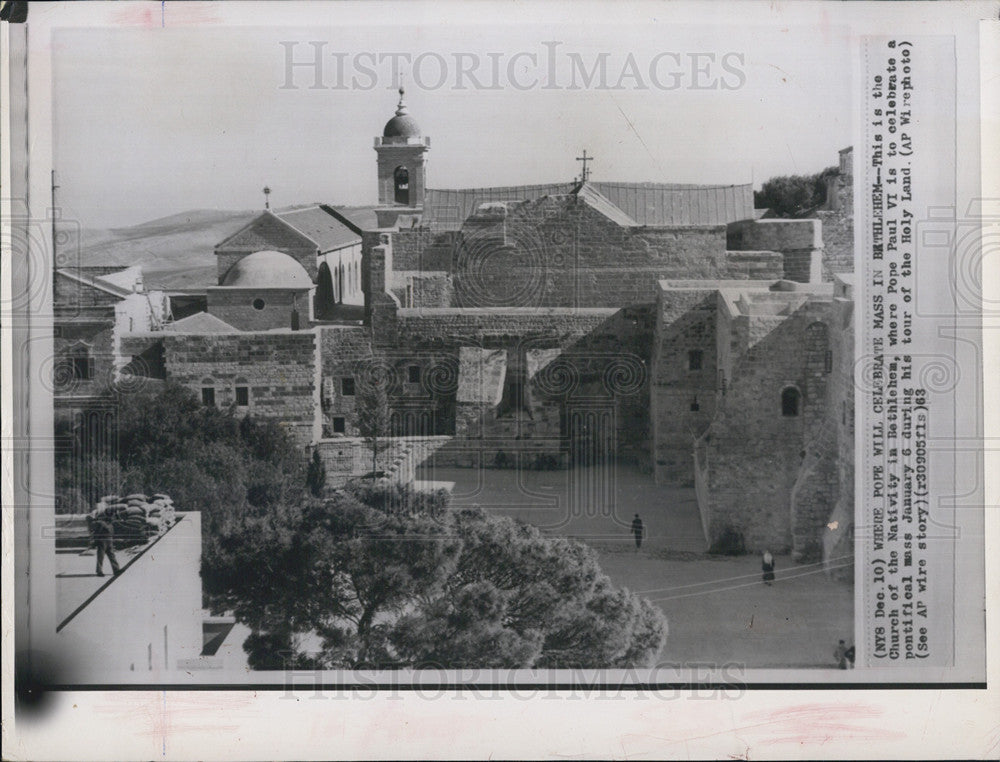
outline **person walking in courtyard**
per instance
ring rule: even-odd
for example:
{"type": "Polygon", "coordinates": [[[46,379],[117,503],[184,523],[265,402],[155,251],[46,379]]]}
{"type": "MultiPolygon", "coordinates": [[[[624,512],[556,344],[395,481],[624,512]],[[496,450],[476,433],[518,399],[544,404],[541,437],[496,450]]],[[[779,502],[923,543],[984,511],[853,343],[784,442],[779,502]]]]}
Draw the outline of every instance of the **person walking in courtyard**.
{"type": "Polygon", "coordinates": [[[103,578],[103,561],[106,554],[114,575],[117,576],[121,571],[114,552],[114,531],[112,518],[106,510],[97,514],[90,522],[90,526],[93,544],[96,548],[96,575],[103,578]]]}
{"type": "Polygon", "coordinates": [[[636,513],[631,525],[631,531],[634,536],[636,549],[637,553],[641,546],[644,535],[644,525],[638,513],[636,513]]]}
{"type": "Polygon", "coordinates": [[[762,558],[762,578],[765,584],[769,586],[771,585],[775,578],[774,571],[775,565],[773,555],[768,551],[764,551],[762,558]]]}

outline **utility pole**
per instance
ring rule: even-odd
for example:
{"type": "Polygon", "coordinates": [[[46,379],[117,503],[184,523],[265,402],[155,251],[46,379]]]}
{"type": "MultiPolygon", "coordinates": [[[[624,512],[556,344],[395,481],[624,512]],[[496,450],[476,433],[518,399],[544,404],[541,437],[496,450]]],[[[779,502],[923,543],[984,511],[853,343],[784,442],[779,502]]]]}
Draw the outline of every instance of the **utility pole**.
{"type": "Polygon", "coordinates": [[[56,191],[59,187],[56,183],[55,179],[56,175],[53,168],[50,175],[51,189],[51,196],[50,203],[51,207],[50,214],[51,218],[52,254],[52,259],[51,268],[55,269],[57,262],[57,220],[56,191]]]}

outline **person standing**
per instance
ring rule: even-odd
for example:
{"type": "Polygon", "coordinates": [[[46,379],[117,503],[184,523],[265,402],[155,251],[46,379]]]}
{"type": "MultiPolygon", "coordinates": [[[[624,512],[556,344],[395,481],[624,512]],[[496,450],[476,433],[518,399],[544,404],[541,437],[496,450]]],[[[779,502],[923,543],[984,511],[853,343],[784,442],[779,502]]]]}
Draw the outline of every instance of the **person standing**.
{"type": "Polygon", "coordinates": [[[775,578],[774,570],[775,566],[773,555],[768,551],[764,551],[762,558],[762,578],[765,584],[769,586],[771,585],[775,578]]]}
{"type": "Polygon", "coordinates": [[[641,546],[644,535],[644,525],[638,513],[636,513],[631,525],[631,531],[634,536],[636,549],[637,553],[641,546]]]}
{"type": "Polygon", "coordinates": [[[103,561],[106,554],[114,575],[117,576],[121,571],[114,552],[114,531],[112,518],[107,511],[98,513],[92,520],[91,525],[92,541],[96,548],[96,575],[103,578],[103,561]]]}
{"type": "Polygon", "coordinates": [[[838,641],[838,645],[834,653],[834,658],[836,661],[839,669],[844,670],[848,669],[847,662],[848,662],[847,655],[848,650],[844,641],[842,639],[838,641]]]}

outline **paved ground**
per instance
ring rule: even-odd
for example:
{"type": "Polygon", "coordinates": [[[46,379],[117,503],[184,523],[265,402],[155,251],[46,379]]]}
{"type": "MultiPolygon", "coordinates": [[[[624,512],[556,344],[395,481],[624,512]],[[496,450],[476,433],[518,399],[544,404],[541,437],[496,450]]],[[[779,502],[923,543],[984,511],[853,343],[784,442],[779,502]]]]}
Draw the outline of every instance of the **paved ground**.
{"type": "Polygon", "coordinates": [[[838,638],[853,642],[853,592],[849,586],[826,578],[821,565],[803,566],[792,564],[789,558],[778,556],[776,581],[769,587],[761,581],[759,560],[756,556],[728,557],[703,556],[691,561],[645,553],[604,551],[599,553],[602,568],[616,583],[640,593],[661,607],[667,615],[670,633],[660,660],[686,664],[705,662],[721,665],[733,663],[753,668],[808,667],[835,667],[832,657],[838,638]]]}
{"type": "Polygon", "coordinates": [[[587,468],[552,471],[519,471],[512,469],[423,468],[418,471],[418,479],[453,482],[453,505],[478,504],[495,512],[516,517],[548,531],[581,539],[597,546],[634,547],[630,527],[634,514],[639,513],[646,529],[644,550],[702,552],[707,547],[692,489],[656,485],[651,477],[632,467],[617,465],[612,470],[587,468]]]}
{"type": "Polygon", "coordinates": [[[668,617],[671,632],[660,660],[679,663],[741,664],[751,668],[833,667],[832,653],[840,637],[850,642],[853,631],[853,589],[827,578],[820,565],[798,566],[787,557],[777,557],[777,580],[767,587],[760,578],[760,561],[756,556],[722,557],[708,556],[693,489],[657,486],[651,477],[619,465],[613,475],[613,490],[602,487],[606,477],[578,471],[522,472],[511,470],[442,468],[422,469],[417,478],[454,483],[453,504],[477,504],[497,513],[513,516],[557,534],[582,539],[597,548],[602,568],[618,584],[642,594],[662,608],[668,617]],[[639,512],[648,531],[641,550],[637,553],[628,530],[634,512],[639,512]],[[588,495],[614,495],[600,502],[600,510],[580,506],[588,495]]]}

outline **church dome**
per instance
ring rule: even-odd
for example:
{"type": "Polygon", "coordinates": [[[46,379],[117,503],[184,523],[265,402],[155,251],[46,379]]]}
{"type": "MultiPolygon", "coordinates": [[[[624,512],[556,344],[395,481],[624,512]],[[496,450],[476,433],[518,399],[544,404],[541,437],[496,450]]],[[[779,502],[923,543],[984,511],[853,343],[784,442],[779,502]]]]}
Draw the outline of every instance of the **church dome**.
{"type": "Polygon", "coordinates": [[[253,253],[241,259],[227,272],[222,285],[228,287],[251,288],[271,288],[304,289],[313,287],[312,280],[301,264],[288,255],[277,251],[265,250],[253,253]]]}
{"type": "Polygon", "coordinates": [[[403,98],[405,92],[402,86],[399,90],[400,98],[394,117],[387,122],[383,131],[383,137],[388,138],[402,137],[403,138],[416,137],[420,136],[421,132],[416,120],[408,114],[403,98]]]}

